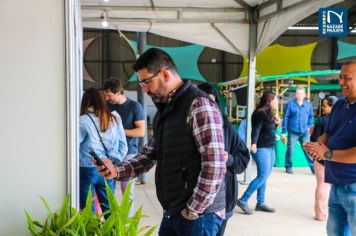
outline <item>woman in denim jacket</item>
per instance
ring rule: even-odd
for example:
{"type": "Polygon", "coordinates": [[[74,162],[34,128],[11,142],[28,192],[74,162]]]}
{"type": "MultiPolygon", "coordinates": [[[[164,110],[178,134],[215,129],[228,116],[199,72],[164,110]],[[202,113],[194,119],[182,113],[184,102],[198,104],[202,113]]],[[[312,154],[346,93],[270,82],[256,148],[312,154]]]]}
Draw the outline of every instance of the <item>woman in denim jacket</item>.
{"type": "MultiPolygon", "coordinates": [[[[79,155],[80,159],[80,206],[82,210],[85,207],[87,194],[91,185],[92,190],[92,194],[96,193],[103,212],[107,211],[109,207],[106,191],[104,178],[97,172],[96,167],[92,162],[93,158],[90,152],[95,152],[100,158],[109,156],[108,158],[115,162],[119,162],[123,159],[127,152],[127,145],[121,118],[117,113],[111,113],[107,107],[103,98],[97,89],[91,88],[84,93],[82,100],[79,123],[79,135],[80,151],[79,155]],[[104,144],[107,150],[105,152],[104,144]]],[[[112,191],[114,191],[114,179],[107,180],[107,181],[112,191]]],[[[95,210],[93,206],[93,211],[95,210]]]]}

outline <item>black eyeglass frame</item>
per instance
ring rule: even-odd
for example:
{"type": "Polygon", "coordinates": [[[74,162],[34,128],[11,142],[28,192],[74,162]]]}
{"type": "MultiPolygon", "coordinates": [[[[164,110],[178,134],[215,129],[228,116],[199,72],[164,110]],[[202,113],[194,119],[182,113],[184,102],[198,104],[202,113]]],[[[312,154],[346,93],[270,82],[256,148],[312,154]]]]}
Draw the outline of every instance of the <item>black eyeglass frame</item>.
{"type": "Polygon", "coordinates": [[[155,77],[162,71],[160,70],[159,70],[151,76],[141,81],[138,81],[138,84],[142,87],[148,86],[150,81],[155,77]]]}

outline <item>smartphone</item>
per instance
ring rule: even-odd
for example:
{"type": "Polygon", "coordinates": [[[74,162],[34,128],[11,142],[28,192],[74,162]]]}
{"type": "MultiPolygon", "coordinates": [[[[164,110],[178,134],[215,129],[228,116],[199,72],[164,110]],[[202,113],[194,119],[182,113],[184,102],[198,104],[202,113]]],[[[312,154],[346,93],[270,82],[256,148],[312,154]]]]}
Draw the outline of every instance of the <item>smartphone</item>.
{"type": "Polygon", "coordinates": [[[110,171],[98,155],[93,151],[91,152],[90,153],[96,162],[96,165],[98,166],[102,166],[106,167],[104,169],[104,171],[108,170],[110,175],[111,173],[110,171]]]}

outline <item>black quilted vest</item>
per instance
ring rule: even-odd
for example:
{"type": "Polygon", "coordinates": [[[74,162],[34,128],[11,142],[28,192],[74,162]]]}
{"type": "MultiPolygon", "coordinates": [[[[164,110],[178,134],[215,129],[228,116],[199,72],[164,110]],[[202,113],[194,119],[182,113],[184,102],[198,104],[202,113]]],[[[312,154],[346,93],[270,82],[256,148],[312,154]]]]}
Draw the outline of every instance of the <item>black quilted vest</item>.
{"type": "MultiPolygon", "coordinates": [[[[156,104],[158,111],[154,118],[153,129],[155,140],[155,152],[157,160],[155,179],[157,195],[160,202],[166,214],[171,215],[179,214],[181,210],[185,208],[188,200],[192,196],[194,187],[196,186],[201,167],[201,156],[197,149],[196,143],[193,137],[191,127],[189,128],[187,124],[187,117],[192,103],[195,98],[204,96],[209,98],[207,95],[197,88],[189,81],[185,81],[184,85],[175,92],[171,101],[167,104],[156,104]]],[[[215,212],[225,207],[225,189],[223,180],[220,190],[217,194],[213,204],[208,207],[205,212],[215,212]]]]}

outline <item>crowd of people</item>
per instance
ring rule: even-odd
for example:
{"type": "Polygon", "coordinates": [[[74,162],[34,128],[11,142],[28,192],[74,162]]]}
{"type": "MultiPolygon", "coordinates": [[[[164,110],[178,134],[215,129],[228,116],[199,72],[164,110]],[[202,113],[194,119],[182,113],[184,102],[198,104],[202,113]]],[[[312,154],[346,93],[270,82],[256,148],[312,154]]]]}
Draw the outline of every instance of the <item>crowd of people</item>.
{"type": "MultiPolygon", "coordinates": [[[[257,192],[256,211],[275,213],[275,209],[266,204],[266,194],[267,182],[275,162],[276,154],[275,150],[276,140],[275,131],[278,126],[282,127],[282,139],[287,145],[285,164],[286,173],[293,174],[292,154],[297,140],[303,146],[306,159],[311,171],[316,176],[315,205],[315,220],[328,220],[327,227],[328,236],[349,234],[356,235],[356,139],[353,134],[356,122],[356,63],[345,64],[342,68],[339,80],[344,98],[338,100],[335,96],[326,97],[322,102],[323,116],[314,124],[314,112],[311,104],[305,98],[305,87],[298,86],[295,93],[295,98],[288,102],[282,121],[276,113],[278,98],[274,92],[265,90],[251,117],[252,130],[251,135],[251,146],[247,148],[245,140],[241,138],[225,113],[219,107],[219,97],[213,86],[207,83],[196,86],[189,81],[181,78],[171,57],[165,51],[155,48],[151,48],[144,52],[136,61],[133,68],[137,73],[138,83],[151,98],[157,108],[157,112],[153,120],[153,134],[140,152],[138,148],[138,138],[143,136],[145,131],[145,119],[141,105],[125,96],[122,84],[118,79],[113,78],[105,82],[103,89],[105,97],[101,96],[98,90],[91,88],[84,93],[80,115],[80,207],[84,208],[89,187],[96,193],[103,211],[108,209],[104,186],[104,177],[108,180],[110,186],[114,191],[115,181],[120,181],[121,190],[124,191],[128,182],[155,166],[155,181],[157,197],[163,209],[162,221],[159,230],[159,235],[223,235],[228,221],[236,205],[247,215],[254,213],[247,204],[253,193],[257,192]],[[250,161],[250,153],[257,166],[257,175],[251,182],[239,199],[237,176],[245,170],[250,161]],[[96,166],[97,162],[92,160],[92,151],[101,157],[104,164],[96,166]],[[330,190],[328,215],[326,207],[330,190]],[[314,125],[314,131],[310,137],[310,128],[314,125]]],[[[129,198],[134,199],[134,187],[129,198]]]]}

